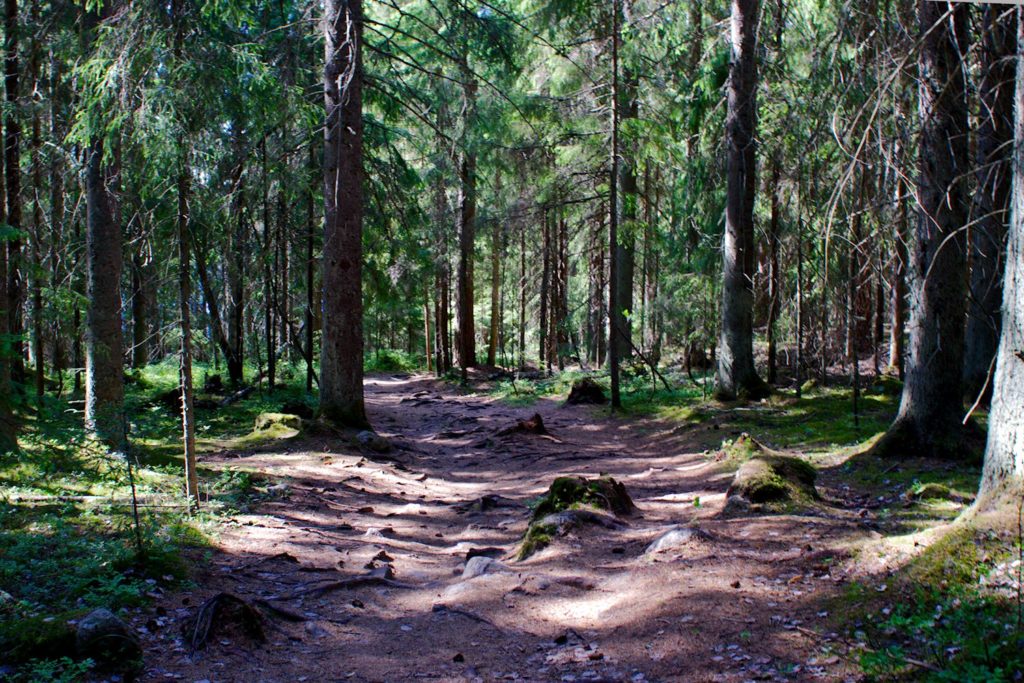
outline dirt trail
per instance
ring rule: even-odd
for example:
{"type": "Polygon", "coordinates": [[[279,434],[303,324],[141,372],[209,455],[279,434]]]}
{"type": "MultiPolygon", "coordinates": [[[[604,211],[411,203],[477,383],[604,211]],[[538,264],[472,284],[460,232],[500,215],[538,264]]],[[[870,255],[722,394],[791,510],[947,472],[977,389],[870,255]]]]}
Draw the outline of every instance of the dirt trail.
{"type": "Polygon", "coordinates": [[[849,670],[811,632],[822,628],[826,600],[840,592],[842,577],[830,559],[843,544],[864,532],[849,514],[718,519],[730,478],[704,456],[699,430],[675,430],[653,421],[609,418],[603,410],[544,402],[527,409],[514,408],[419,376],[369,378],[366,391],[371,422],[397,446],[386,456],[361,451],[338,439],[311,438],[266,451],[217,455],[218,464],[258,471],[275,482],[277,495],[252,514],[242,515],[219,537],[217,549],[196,590],[169,596],[137,619],[138,628],[148,623],[146,680],[229,681],[406,681],[410,680],[647,681],[844,680],[849,670]],[[513,559],[528,520],[527,502],[544,491],[556,475],[608,473],[626,484],[640,511],[623,531],[595,530],[562,539],[524,562],[513,559]],[[234,632],[215,636],[210,645],[192,658],[180,640],[180,624],[202,601],[220,591],[278,606],[293,616],[268,620],[267,641],[257,645],[234,632]],[[710,534],[658,554],[644,554],[646,546],[672,525],[696,525],[710,534]],[[505,568],[468,579],[461,577],[469,550],[491,548],[505,568]],[[495,431],[537,411],[555,439],[528,435],[494,436],[495,431]],[[391,566],[394,574],[391,585],[337,586],[336,581],[391,566]]]}

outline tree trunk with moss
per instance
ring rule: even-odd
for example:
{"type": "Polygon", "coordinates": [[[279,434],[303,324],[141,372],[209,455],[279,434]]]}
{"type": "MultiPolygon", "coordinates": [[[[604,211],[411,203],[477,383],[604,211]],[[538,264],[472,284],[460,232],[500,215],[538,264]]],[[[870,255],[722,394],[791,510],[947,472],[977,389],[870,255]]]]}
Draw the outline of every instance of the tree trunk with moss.
{"type": "Polygon", "coordinates": [[[920,159],[918,187],[919,214],[909,260],[910,296],[909,341],[906,362],[906,376],[899,413],[893,425],[875,447],[877,453],[882,455],[956,457],[966,455],[965,430],[962,424],[964,325],[966,310],[966,239],[963,227],[967,224],[968,110],[960,48],[966,42],[967,5],[919,1],[922,44],[919,60],[921,125],[919,149],[920,159]]]}

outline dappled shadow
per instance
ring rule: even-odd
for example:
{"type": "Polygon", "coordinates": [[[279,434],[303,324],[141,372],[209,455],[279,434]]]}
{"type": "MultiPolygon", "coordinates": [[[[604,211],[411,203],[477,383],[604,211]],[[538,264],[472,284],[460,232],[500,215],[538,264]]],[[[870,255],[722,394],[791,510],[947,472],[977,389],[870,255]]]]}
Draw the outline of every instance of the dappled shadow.
{"type": "Polygon", "coordinates": [[[822,642],[812,629],[824,619],[822,602],[842,592],[844,546],[873,532],[842,498],[802,516],[720,518],[731,474],[704,450],[727,434],[708,425],[680,425],[654,419],[613,417],[600,408],[562,406],[550,399],[520,409],[420,376],[369,378],[367,397],[371,421],[395,446],[386,456],[358,450],[345,438],[310,436],[259,449],[206,456],[209,467],[253,471],[267,484],[268,495],[255,512],[235,515],[217,541],[218,549],[192,592],[167,596],[135,622],[145,633],[149,681],[176,674],[192,680],[411,680],[488,680],[516,676],[522,680],[706,680],[842,678],[845,663],[822,655],[822,642]],[[521,563],[513,560],[530,517],[530,504],[558,475],[603,473],[624,483],[640,510],[622,530],[577,530],[521,563]],[[221,590],[286,609],[292,618],[268,611],[270,642],[263,646],[224,639],[194,658],[176,644],[177,626],[197,604],[221,590]],[[646,547],[673,524],[700,527],[709,537],[655,554],[645,554],[646,547]],[[496,432],[536,411],[553,437],[496,432]],[[463,579],[468,554],[486,549],[500,561],[487,574],[463,579]],[[343,580],[387,568],[399,584],[350,585],[343,580]],[[498,504],[473,504],[488,495],[498,504]]]}

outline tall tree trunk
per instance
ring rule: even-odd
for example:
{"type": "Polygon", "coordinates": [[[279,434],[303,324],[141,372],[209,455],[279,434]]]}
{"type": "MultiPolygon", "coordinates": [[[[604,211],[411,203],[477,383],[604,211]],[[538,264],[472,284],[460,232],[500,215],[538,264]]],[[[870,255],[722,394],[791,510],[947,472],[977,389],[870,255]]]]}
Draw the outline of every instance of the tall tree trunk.
{"type": "Polygon", "coordinates": [[[542,216],[542,273],[539,306],[539,334],[538,365],[546,368],[548,359],[548,336],[550,327],[549,322],[550,313],[549,309],[551,274],[550,243],[551,239],[548,215],[549,211],[545,209],[542,216]]]}
{"type": "Polygon", "coordinates": [[[111,210],[103,165],[103,142],[96,138],[89,148],[86,173],[87,211],[87,313],[85,339],[86,390],[85,401],[85,426],[111,447],[121,448],[126,440],[124,415],[123,348],[121,321],[122,307],[120,288],[122,265],[121,229],[111,210]]]}
{"type": "Polygon", "coordinates": [[[190,280],[191,246],[189,203],[189,172],[186,156],[177,181],[177,232],[179,256],[178,268],[181,342],[180,353],[180,382],[186,492],[190,508],[199,506],[199,497],[195,429],[194,395],[192,366],[191,286],[190,280]]]}
{"type": "Polygon", "coordinates": [[[266,144],[266,136],[262,141],[262,223],[263,233],[262,256],[264,274],[264,330],[267,359],[268,392],[272,394],[275,390],[277,354],[275,313],[277,305],[277,254],[275,235],[276,230],[271,226],[270,215],[270,197],[269,174],[266,144]]]}
{"type": "Polygon", "coordinates": [[[147,299],[148,291],[144,284],[145,276],[145,251],[147,246],[141,238],[132,255],[131,262],[132,315],[132,328],[133,334],[131,360],[132,367],[137,369],[145,367],[149,361],[148,355],[149,341],[149,324],[147,316],[151,304],[147,299]]]}
{"type": "MultiPolygon", "coordinates": [[[[43,397],[45,389],[45,369],[43,303],[43,280],[44,272],[42,240],[44,224],[42,199],[43,193],[41,148],[42,144],[41,129],[41,102],[33,101],[31,148],[32,197],[33,212],[32,231],[32,304],[31,308],[32,326],[32,348],[35,394],[38,400],[43,397]]],[[[40,79],[41,51],[38,36],[34,36],[31,43],[29,72],[34,93],[41,98],[44,87],[40,79]]],[[[39,19],[39,1],[35,0],[32,4],[30,15],[32,24],[37,26],[39,19]]]]}
{"type": "Polygon", "coordinates": [[[234,226],[228,238],[228,255],[226,272],[227,288],[227,347],[224,352],[230,384],[237,388],[244,384],[244,317],[245,295],[244,279],[246,260],[246,206],[243,161],[237,167],[233,202],[234,226]]]}
{"type": "Polygon", "coordinates": [[[728,87],[728,104],[726,134],[728,148],[726,221],[723,254],[722,324],[718,355],[717,380],[717,393],[720,398],[762,398],[768,394],[768,387],[756,373],[753,355],[753,281],[755,253],[753,215],[756,187],[756,149],[755,134],[757,118],[756,88],[757,84],[756,28],[759,12],[759,0],[732,0],[731,9],[732,56],[728,87]]]}
{"type": "Polygon", "coordinates": [[[900,380],[904,380],[905,334],[907,288],[906,280],[908,257],[906,230],[908,223],[908,202],[903,181],[897,176],[896,189],[898,206],[894,240],[891,294],[890,355],[890,371],[895,371],[900,380]]]}
{"type": "Polygon", "coordinates": [[[24,284],[22,269],[22,240],[20,234],[22,227],[20,148],[21,129],[19,118],[19,47],[18,0],[5,0],[5,87],[7,107],[4,136],[5,177],[6,187],[6,213],[7,223],[14,232],[14,236],[7,242],[8,260],[8,296],[6,310],[8,317],[9,334],[13,337],[12,364],[12,376],[16,382],[24,382],[24,352],[21,337],[23,329],[24,284]]]}
{"type": "Polygon", "coordinates": [[[474,304],[474,256],[475,246],[477,201],[476,154],[471,136],[476,117],[477,83],[465,60],[461,65],[461,74],[464,88],[462,156],[460,166],[459,203],[459,249],[457,293],[458,321],[457,348],[458,361],[464,377],[467,368],[476,367],[476,354],[474,304]]]}
{"type": "MultiPolygon", "coordinates": [[[[17,447],[17,424],[14,417],[11,400],[11,362],[10,353],[6,343],[0,342],[0,454],[7,453],[17,447]]],[[[7,295],[8,283],[8,261],[6,248],[0,245],[0,301],[5,303],[9,300],[7,295]]],[[[0,340],[6,339],[9,332],[9,321],[6,315],[0,315],[0,340]]],[[[4,218],[5,208],[0,200],[0,221],[4,218]]]]}
{"type": "Polygon", "coordinates": [[[324,158],[325,230],[323,252],[323,332],[320,385],[320,411],[323,417],[335,423],[358,427],[367,427],[363,390],[362,225],[363,219],[362,83],[363,75],[361,58],[363,21],[361,0],[325,0],[325,64],[324,81],[326,116],[324,158]]]}
{"type": "Polygon", "coordinates": [[[967,5],[920,0],[919,15],[923,39],[919,57],[921,130],[919,147],[920,161],[918,188],[919,214],[910,262],[911,288],[909,332],[910,339],[905,382],[897,420],[875,447],[878,454],[960,457],[965,453],[962,398],[963,378],[964,324],[966,301],[966,238],[962,229],[967,224],[968,112],[961,51],[966,44],[967,5]]]}
{"type": "MultiPolygon", "coordinates": [[[[307,198],[306,269],[305,273],[306,295],[305,323],[306,388],[307,394],[312,392],[314,380],[314,276],[314,246],[316,226],[315,222],[314,195],[313,188],[309,187],[307,198]]],[[[311,166],[314,166],[315,155],[311,145],[310,152],[311,166]]]]}
{"type": "Polygon", "coordinates": [[[777,383],[777,349],[776,330],[780,309],[780,291],[781,281],[779,257],[781,211],[781,167],[778,155],[782,152],[776,151],[772,158],[772,166],[769,190],[771,194],[771,204],[768,236],[769,244],[769,303],[767,325],[767,351],[768,357],[767,382],[773,385],[777,383]]]}
{"type": "Polygon", "coordinates": [[[518,353],[519,357],[518,368],[524,368],[526,363],[525,350],[526,326],[527,278],[526,255],[526,221],[521,221],[519,226],[520,240],[520,264],[519,299],[518,353]]]}
{"type": "MultiPolygon", "coordinates": [[[[996,365],[992,403],[989,419],[988,438],[979,493],[975,509],[983,512],[999,510],[1003,505],[1016,507],[1024,494],[1024,60],[1018,59],[1016,69],[1015,111],[1009,234],[1003,290],[1003,321],[996,365]]],[[[1018,55],[1024,47],[1024,21],[1017,27],[1018,55]]]]}
{"type": "Polygon", "coordinates": [[[612,71],[611,106],[611,135],[609,181],[609,322],[608,363],[610,378],[610,403],[613,410],[621,408],[620,371],[621,348],[626,331],[621,298],[621,291],[617,284],[620,280],[620,259],[616,256],[619,249],[619,221],[620,217],[619,194],[619,125],[620,115],[619,68],[621,9],[621,0],[613,0],[611,41],[612,71]]]}
{"type": "MultiPolygon", "coordinates": [[[[63,164],[61,154],[51,154],[49,174],[50,196],[50,239],[49,250],[50,284],[52,291],[56,291],[64,272],[60,257],[65,235],[64,224],[65,216],[63,164]]],[[[50,140],[58,140],[63,138],[63,117],[59,102],[63,99],[62,77],[60,68],[61,62],[51,50],[50,59],[49,116],[50,140]]],[[[51,322],[51,336],[53,340],[53,368],[58,377],[59,388],[63,389],[63,373],[67,365],[67,354],[62,316],[54,316],[51,322]]]]}
{"type": "MultiPolygon", "coordinates": [[[[490,317],[487,362],[487,366],[495,366],[497,361],[497,355],[500,319],[500,285],[502,238],[502,221],[494,218],[493,222],[492,233],[490,317]]],[[[502,189],[500,170],[495,178],[495,193],[500,197],[502,189]]]]}
{"type": "Polygon", "coordinates": [[[977,134],[977,189],[974,197],[973,222],[969,232],[970,250],[970,289],[964,355],[964,386],[969,402],[980,396],[985,405],[990,400],[992,388],[989,377],[995,358],[1000,332],[1000,306],[1002,298],[1002,275],[1011,175],[1009,160],[1013,129],[1013,78],[1016,31],[1016,12],[1007,6],[986,4],[983,9],[983,23],[981,52],[980,117],[977,134]]]}

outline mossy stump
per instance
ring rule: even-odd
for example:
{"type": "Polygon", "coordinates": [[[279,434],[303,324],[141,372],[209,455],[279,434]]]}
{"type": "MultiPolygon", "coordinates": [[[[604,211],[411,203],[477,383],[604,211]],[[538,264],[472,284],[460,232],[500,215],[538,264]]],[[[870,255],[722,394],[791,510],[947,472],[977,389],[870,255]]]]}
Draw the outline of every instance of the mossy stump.
{"type": "Polygon", "coordinates": [[[549,544],[554,537],[563,535],[571,529],[586,525],[600,526],[613,529],[625,526],[615,518],[630,515],[637,509],[623,484],[608,476],[592,479],[576,476],[562,476],[555,479],[544,496],[536,504],[519,552],[519,559],[524,559],[549,544]],[[601,511],[611,512],[610,516],[601,511]]]}
{"type": "Polygon", "coordinates": [[[727,492],[726,515],[747,511],[760,512],[780,512],[820,499],[814,484],[818,473],[812,465],[798,458],[771,454],[759,454],[746,462],[739,468],[727,492]]]}

